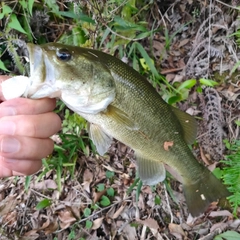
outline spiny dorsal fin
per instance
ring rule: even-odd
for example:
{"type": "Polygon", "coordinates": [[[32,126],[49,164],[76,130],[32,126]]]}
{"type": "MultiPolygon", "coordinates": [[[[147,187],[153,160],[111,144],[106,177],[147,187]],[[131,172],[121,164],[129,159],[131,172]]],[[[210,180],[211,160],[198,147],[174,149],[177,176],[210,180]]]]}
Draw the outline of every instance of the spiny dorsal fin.
{"type": "Polygon", "coordinates": [[[179,121],[181,125],[183,130],[184,138],[187,144],[192,144],[196,138],[197,132],[197,123],[195,119],[195,118],[188,114],[176,108],[171,106],[173,112],[179,121]]]}
{"type": "Polygon", "coordinates": [[[131,119],[129,117],[126,113],[116,107],[109,105],[104,113],[105,114],[110,117],[114,119],[114,121],[115,121],[120,124],[126,127],[131,130],[138,130],[139,128],[135,122],[131,119]]]}
{"type": "Polygon", "coordinates": [[[165,168],[162,162],[149,160],[136,153],[137,163],[138,168],[139,176],[142,181],[144,185],[155,185],[164,180],[166,176],[166,173],[165,168]]]}
{"type": "Polygon", "coordinates": [[[91,123],[90,122],[89,129],[89,135],[90,139],[91,139],[96,147],[97,150],[100,155],[104,155],[104,153],[106,153],[112,142],[112,137],[111,137],[104,132],[98,125],[91,123]]]}

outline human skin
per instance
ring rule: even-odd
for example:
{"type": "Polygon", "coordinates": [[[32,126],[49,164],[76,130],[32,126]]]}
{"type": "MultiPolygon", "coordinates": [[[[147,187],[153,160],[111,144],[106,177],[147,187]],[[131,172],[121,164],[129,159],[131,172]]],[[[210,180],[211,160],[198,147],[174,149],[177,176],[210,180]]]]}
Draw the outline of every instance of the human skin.
{"type": "MultiPolygon", "coordinates": [[[[58,115],[52,112],[56,105],[56,100],[47,98],[36,100],[21,98],[17,98],[6,101],[2,95],[1,84],[0,86],[0,165],[0,178],[13,176],[30,175],[38,171],[42,165],[41,159],[50,154],[53,150],[54,144],[50,137],[61,129],[61,121],[58,115]]],[[[10,77],[4,76],[0,76],[0,83],[10,77]]]]}

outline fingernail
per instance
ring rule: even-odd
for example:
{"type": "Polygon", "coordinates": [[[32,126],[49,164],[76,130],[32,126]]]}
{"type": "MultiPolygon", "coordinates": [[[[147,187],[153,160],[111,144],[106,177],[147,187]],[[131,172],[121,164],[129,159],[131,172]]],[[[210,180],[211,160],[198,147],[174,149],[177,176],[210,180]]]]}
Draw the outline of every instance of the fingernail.
{"type": "Polygon", "coordinates": [[[16,124],[14,122],[10,121],[0,121],[0,135],[13,135],[15,132],[16,128],[16,124]]]}
{"type": "Polygon", "coordinates": [[[4,137],[0,142],[0,151],[4,153],[14,153],[19,151],[20,147],[20,143],[17,139],[10,137],[4,137]]]}
{"type": "Polygon", "coordinates": [[[15,108],[11,107],[0,107],[0,117],[5,116],[11,116],[16,115],[16,113],[15,108]]]}

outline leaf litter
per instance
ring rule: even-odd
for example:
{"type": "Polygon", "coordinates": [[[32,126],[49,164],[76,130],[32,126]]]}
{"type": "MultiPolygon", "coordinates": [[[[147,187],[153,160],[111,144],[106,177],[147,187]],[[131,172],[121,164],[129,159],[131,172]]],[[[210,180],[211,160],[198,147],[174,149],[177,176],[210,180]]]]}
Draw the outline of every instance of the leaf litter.
{"type": "MultiPolygon", "coordinates": [[[[192,218],[188,213],[181,185],[170,176],[167,177],[169,183],[162,183],[154,188],[143,186],[136,201],[136,187],[128,195],[127,190],[134,182],[136,174],[134,156],[132,150],[120,143],[115,141],[111,147],[107,156],[99,157],[92,153],[87,157],[79,153],[77,167],[74,173],[74,178],[65,175],[61,178],[62,186],[61,192],[58,191],[56,171],[51,170],[40,181],[37,174],[32,177],[30,187],[25,192],[25,177],[9,178],[0,181],[0,239],[60,239],[178,239],[197,239],[208,240],[220,235],[216,240],[234,236],[240,231],[240,221],[232,216],[231,212],[227,210],[219,210],[216,204],[212,204],[205,213],[196,218],[192,218]],[[37,210],[36,205],[45,199],[51,199],[51,205],[37,210]],[[114,173],[112,177],[107,177],[107,171],[114,173]],[[109,188],[114,192],[113,196],[108,195],[109,188]],[[105,187],[100,191],[101,186],[105,187]]],[[[213,89],[205,87],[201,93],[191,92],[187,102],[177,104],[182,109],[204,119],[199,123],[198,138],[200,147],[193,150],[198,159],[205,159],[205,164],[212,166],[221,159],[225,151],[224,145],[221,145],[223,138],[234,139],[239,138],[239,126],[235,124],[235,119],[239,120],[240,92],[240,86],[238,76],[232,73],[233,66],[239,61],[240,54],[231,35],[236,31],[239,24],[238,11],[229,16],[229,10],[234,11],[220,1],[211,2],[205,1],[166,1],[167,5],[161,5],[159,1],[154,4],[155,8],[149,15],[149,19],[156,20],[169,31],[169,36],[174,36],[168,49],[166,49],[166,37],[160,33],[155,36],[153,42],[154,56],[156,61],[160,61],[161,70],[171,84],[193,78],[220,79],[221,85],[213,89]]],[[[166,151],[171,147],[172,142],[167,142],[164,147],[166,151]]]]}

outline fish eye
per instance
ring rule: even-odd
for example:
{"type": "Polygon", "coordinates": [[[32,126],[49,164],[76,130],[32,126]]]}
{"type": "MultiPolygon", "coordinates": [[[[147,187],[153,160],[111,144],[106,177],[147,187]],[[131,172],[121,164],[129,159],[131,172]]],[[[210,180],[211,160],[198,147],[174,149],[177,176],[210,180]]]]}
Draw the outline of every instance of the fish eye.
{"type": "Polygon", "coordinates": [[[64,61],[69,61],[71,58],[71,54],[69,50],[62,48],[64,49],[58,49],[56,52],[56,54],[59,60],[64,61]]]}

